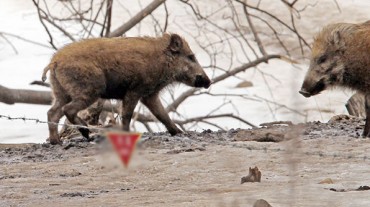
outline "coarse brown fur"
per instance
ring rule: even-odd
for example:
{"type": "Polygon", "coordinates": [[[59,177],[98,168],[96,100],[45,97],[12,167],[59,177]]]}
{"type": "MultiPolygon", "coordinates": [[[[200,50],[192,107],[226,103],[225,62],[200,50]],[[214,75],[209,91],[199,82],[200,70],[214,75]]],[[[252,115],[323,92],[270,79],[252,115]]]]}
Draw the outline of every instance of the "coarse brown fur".
{"type": "MultiPolygon", "coordinates": [[[[54,97],[54,104],[48,112],[48,121],[57,123],[64,114],[72,124],[87,125],[84,121],[77,116],[78,112],[88,107],[100,98],[122,100],[122,121],[123,129],[128,131],[131,118],[136,105],[140,101],[163,123],[172,135],[181,132],[167,114],[158,96],[160,90],[174,82],[180,82],[195,87],[209,87],[211,82],[199,64],[186,41],[177,34],[165,34],[161,37],[156,38],[148,37],[113,38],[102,38],[90,39],[70,44],[59,50],[53,57],[49,65],[44,70],[44,74],[50,69],[50,80],[54,97]]],[[[57,130],[57,126],[49,123],[50,143],[55,144],[60,142],[57,130]]],[[[81,135],[88,137],[89,131],[84,128],[80,128],[81,135]]]]}
{"type": "Polygon", "coordinates": [[[364,131],[364,136],[370,136],[369,130],[370,128],[370,73],[370,21],[358,24],[341,23],[326,25],[317,35],[314,40],[309,68],[302,86],[300,93],[306,97],[313,96],[330,87],[337,86],[348,88],[361,92],[367,96],[367,119],[364,131]]]}

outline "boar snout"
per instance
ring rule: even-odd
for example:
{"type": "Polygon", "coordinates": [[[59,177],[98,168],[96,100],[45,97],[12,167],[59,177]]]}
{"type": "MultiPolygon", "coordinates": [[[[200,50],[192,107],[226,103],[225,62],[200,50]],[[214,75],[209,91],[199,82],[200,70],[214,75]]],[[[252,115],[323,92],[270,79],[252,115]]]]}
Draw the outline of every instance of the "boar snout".
{"type": "Polygon", "coordinates": [[[311,96],[317,95],[318,94],[324,90],[325,90],[326,86],[325,81],[324,79],[320,79],[319,81],[312,83],[308,83],[308,81],[304,81],[303,85],[300,91],[298,92],[301,94],[305,97],[307,98],[311,96]]]}
{"type": "Polygon", "coordinates": [[[303,89],[302,88],[299,92],[300,94],[307,98],[311,96],[311,94],[303,89]]]}
{"type": "Polygon", "coordinates": [[[210,80],[207,76],[201,75],[196,75],[194,86],[197,87],[203,87],[207,89],[211,85],[211,81],[210,80]]]}

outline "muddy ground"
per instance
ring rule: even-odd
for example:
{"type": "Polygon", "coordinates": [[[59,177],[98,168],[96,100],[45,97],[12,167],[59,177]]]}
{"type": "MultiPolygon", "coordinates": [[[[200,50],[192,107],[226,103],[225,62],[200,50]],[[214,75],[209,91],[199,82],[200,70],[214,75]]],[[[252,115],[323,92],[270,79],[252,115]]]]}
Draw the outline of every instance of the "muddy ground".
{"type": "Polygon", "coordinates": [[[370,206],[370,193],[367,189],[370,184],[370,139],[360,137],[364,121],[356,118],[338,117],[327,123],[314,122],[306,124],[292,125],[288,123],[274,125],[270,124],[262,128],[251,130],[239,129],[214,132],[210,131],[192,132],[172,137],[165,133],[144,134],[140,142],[128,168],[124,168],[114,153],[109,153],[106,142],[97,135],[94,142],[84,142],[81,138],[65,142],[63,146],[53,146],[42,144],[0,145],[0,206],[236,206],[252,206],[257,199],[266,199],[273,207],[300,206],[370,206]],[[262,174],[261,183],[240,183],[241,177],[247,176],[249,167],[258,167],[262,174]]]}

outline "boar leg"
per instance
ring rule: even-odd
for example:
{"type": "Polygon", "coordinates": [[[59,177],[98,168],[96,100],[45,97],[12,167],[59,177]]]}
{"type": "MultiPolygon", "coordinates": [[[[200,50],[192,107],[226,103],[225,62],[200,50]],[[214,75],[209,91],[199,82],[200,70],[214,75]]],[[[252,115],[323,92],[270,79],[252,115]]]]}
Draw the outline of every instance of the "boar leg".
{"type": "MultiPolygon", "coordinates": [[[[86,108],[96,101],[94,100],[95,99],[91,100],[73,100],[69,103],[65,105],[62,109],[67,118],[72,124],[79,125],[87,126],[86,122],[79,117],[77,115],[78,112],[86,108]]],[[[89,130],[86,128],[78,128],[83,137],[89,139],[89,130]]]]}
{"type": "Polygon", "coordinates": [[[370,95],[366,95],[365,98],[365,106],[366,116],[366,120],[364,129],[363,134],[364,137],[370,137],[370,132],[369,134],[370,128],[370,95]]]}
{"type": "Polygon", "coordinates": [[[142,99],[141,101],[151,112],[159,121],[163,123],[171,135],[175,135],[182,132],[169,117],[160,100],[158,94],[154,94],[154,95],[149,96],[142,99]]]}
{"type": "Polygon", "coordinates": [[[60,118],[64,115],[63,110],[62,112],[62,108],[66,103],[62,100],[66,100],[64,99],[60,100],[55,100],[54,104],[53,105],[49,110],[47,113],[48,119],[49,136],[49,140],[52,145],[61,144],[61,140],[59,139],[58,130],[58,125],[55,123],[59,123],[60,118]]]}
{"type": "Polygon", "coordinates": [[[141,97],[133,93],[127,93],[122,101],[122,108],[121,115],[122,129],[125,131],[129,131],[130,129],[130,122],[133,115],[134,110],[140,98],[141,97]]]}

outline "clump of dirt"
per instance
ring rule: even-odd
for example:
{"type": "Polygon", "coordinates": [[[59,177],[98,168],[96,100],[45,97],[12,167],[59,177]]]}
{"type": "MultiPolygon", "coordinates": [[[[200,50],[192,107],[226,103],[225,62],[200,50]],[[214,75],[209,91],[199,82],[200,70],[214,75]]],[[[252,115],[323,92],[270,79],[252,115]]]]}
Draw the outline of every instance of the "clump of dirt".
{"type": "Polygon", "coordinates": [[[279,126],[273,125],[275,126],[265,127],[261,128],[252,130],[240,130],[236,133],[234,137],[235,141],[248,141],[267,142],[279,142],[284,140],[285,134],[292,128],[283,126],[279,126]]]}

